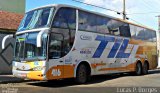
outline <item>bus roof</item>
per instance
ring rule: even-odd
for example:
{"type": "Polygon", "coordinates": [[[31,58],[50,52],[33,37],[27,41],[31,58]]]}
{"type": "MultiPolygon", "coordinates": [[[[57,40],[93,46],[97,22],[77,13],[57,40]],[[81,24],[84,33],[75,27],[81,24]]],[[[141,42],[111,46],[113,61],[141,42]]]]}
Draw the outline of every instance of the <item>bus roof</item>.
{"type": "MultiPolygon", "coordinates": [[[[31,10],[30,11],[33,11],[34,10],[43,8],[48,7],[58,7],[56,8],[64,7],[68,7],[73,8],[84,11],[92,13],[98,15],[111,18],[116,20],[119,21],[127,23],[133,25],[144,28],[155,31],[157,31],[153,29],[143,25],[136,24],[132,22],[126,21],[128,20],[123,20],[119,18],[114,17],[101,13],[93,11],[91,11],[81,8],[75,6],[64,4],[50,4],[52,5],[47,5],[35,8],[31,10]]],[[[29,11],[28,11],[28,12],[29,12],[29,11]]]]}

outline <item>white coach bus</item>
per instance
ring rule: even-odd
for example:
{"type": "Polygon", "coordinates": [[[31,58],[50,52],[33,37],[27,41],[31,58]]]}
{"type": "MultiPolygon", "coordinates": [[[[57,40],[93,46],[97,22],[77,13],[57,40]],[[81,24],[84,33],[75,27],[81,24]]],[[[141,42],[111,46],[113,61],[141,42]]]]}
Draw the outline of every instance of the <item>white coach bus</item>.
{"type": "Polygon", "coordinates": [[[134,72],[138,75],[147,74],[149,69],[155,69],[158,63],[157,60],[157,46],[156,31],[146,27],[135,24],[115,18],[102,14],[85,10],[74,6],[58,4],[59,5],[50,5],[34,9],[26,13],[15,35],[9,35],[3,38],[2,44],[2,48],[6,47],[5,46],[6,39],[12,37],[16,39],[14,50],[13,68],[12,71],[14,76],[21,78],[25,78],[35,80],[49,80],[71,78],[75,78],[76,81],[80,83],[84,83],[88,80],[90,76],[111,73],[134,72]]]}

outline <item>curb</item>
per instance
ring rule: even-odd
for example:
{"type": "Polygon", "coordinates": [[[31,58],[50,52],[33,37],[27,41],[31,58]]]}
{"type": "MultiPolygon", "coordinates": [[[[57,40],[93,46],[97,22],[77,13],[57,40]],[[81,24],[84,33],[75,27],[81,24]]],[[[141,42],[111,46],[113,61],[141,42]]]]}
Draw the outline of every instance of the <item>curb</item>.
{"type": "Polygon", "coordinates": [[[26,80],[15,80],[11,81],[0,81],[0,84],[4,84],[13,83],[19,83],[24,81],[26,80]]]}
{"type": "Polygon", "coordinates": [[[0,75],[0,84],[14,83],[18,83],[26,81],[26,80],[19,78],[17,78],[11,75],[0,75]]]}

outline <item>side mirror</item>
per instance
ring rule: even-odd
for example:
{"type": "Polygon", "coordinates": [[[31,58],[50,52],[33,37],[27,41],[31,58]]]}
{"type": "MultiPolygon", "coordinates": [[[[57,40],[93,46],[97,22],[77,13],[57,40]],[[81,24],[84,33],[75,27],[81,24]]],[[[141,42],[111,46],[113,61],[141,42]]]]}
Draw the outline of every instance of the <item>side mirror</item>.
{"type": "Polygon", "coordinates": [[[5,43],[8,38],[13,38],[13,35],[11,34],[9,35],[7,35],[3,38],[2,43],[2,49],[6,48],[5,47],[5,43]]]}
{"type": "Polygon", "coordinates": [[[48,33],[50,31],[48,30],[43,30],[39,32],[37,36],[37,47],[41,47],[42,40],[42,36],[44,33],[48,33]]]}

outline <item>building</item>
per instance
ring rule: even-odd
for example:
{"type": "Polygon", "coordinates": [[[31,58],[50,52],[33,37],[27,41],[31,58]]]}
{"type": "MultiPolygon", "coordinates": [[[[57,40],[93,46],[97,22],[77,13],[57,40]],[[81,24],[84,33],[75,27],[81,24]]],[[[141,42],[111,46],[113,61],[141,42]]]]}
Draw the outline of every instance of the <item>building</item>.
{"type": "MultiPolygon", "coordinates": [[[[10,34],[14,34],[16,31],[19,25],[21,20],[23,17],[25,10],[25,0],[0,0],[0,43],[2,43],[2,40],[4,36],[10,34]]],[[[14,42],[13,44],[14,39],[13,38],[8,40],[7,39],[6,46],[6,47],[3,51],[0,45],[0,74],[8,74],[12,72],[12,66],[13,54],[13,50],[14,42]]]]}

